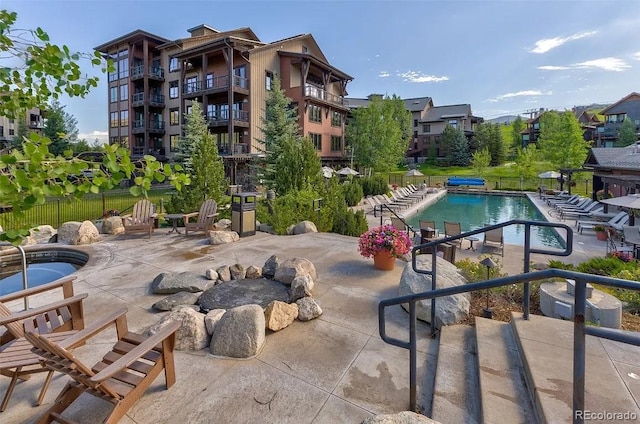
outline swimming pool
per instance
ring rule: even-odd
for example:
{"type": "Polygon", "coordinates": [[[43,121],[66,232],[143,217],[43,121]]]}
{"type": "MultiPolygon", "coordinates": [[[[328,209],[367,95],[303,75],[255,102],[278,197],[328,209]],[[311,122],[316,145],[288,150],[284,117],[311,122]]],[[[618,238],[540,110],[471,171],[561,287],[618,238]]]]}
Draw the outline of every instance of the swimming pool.
{"type": "MultiPolygon", "coordinates": [[[[419,228],[419,219],[435,221],[437,227],[442,234],[444,230],[444,221],[451,222],[460,222],[463,233],[480,228],[487,224],[495,224],[515,219],[520,219],[542,221],[547,221],[531,201],[526,197],[494,195],[483,195],[448,193],[436,203],[406,221],[415,228],[419,228]]],[[[531,227],[531,246],[537,248],[564,248],[564,242],[553,228],[541,227],[531,227]]],[[[524,245],[524,225],[512,226],[504,227],[504,244],[524,245]]]]}

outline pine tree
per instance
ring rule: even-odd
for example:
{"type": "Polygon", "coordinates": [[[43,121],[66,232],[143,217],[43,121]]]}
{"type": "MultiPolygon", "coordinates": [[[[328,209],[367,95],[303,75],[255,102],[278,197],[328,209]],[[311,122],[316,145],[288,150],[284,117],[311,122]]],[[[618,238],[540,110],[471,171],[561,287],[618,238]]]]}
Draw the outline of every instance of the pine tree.
{"type": "Polygon", "coordinates": [[[636,127],[633,122],[629,117],[626,117],[622,123],[619,129],[618,138],[615,144],[616,147],[623,147],[628,146],[636,142],[638,138],[636,127]]]}
{"type": "Polygon", "coordinates": [[[62,155],[65,151],[70,149],[70,143],[77,140],[78,129],[77,128],[77,120],[71,115],[64,111],[65,106],[62,105],[55,99],[48,108],[46,112],[46,118],[43,130],[43,135],[49,138],[51,142],[49,149],[52,154],[56,155],[62,155]]]}
{"type": "Polygon", "coordinates": [[[525,126],[522,117],[518,115],[511,125],[511,149],[515,151],[515,150],[522,147],[522,132],[525,128],[525,126]]]}
{"type": "Polygon", "coordinates": [[[196,143],[201,140],[204,135],[208,133],[207,124],[200,103],[193,101],[192,106],[191,113],[185,115],[186,123],[184,129],[184,136],[179,139],[176,146],[175,161],[182,165],[185,172],[191,174],[193,170],[192,158],[196,143]]]}
{"type": "Polygon", "coordinates": [[[447,159],[450,166],[469,166],[471,160],[471,156],[469,151],[468,142],[462,130],[455,128],[448,124],[447,125],[441,136],[441,143],[448,148],[448,152],[447,159]]]}

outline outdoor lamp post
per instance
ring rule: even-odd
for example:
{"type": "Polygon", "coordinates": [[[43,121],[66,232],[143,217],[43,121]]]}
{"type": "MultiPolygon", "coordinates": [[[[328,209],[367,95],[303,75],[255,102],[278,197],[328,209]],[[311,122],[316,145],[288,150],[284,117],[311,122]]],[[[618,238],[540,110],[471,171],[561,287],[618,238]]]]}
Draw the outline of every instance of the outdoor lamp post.
{"type": "MultiPolygon", "coordinates": [[[[487,280],[491,279],[490,278],[491,269],[497,267],[497,264],[489,257],[487,257],[479,263],[487,267],[487,280]]],[[[483,317],[485,318],[492,319],[493,313],[489,306],[489,296],[490,292],[488,288],[486,290],[486,308],[483,309],[483,317]]]]}

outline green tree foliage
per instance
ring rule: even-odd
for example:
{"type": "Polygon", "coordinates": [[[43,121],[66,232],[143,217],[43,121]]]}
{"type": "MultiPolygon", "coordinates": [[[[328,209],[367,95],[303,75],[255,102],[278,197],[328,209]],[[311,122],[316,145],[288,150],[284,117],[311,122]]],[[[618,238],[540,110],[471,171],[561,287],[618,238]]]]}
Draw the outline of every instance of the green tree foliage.
{"type": "Polygon", "coordinates": [[[490,158],[490,166],[498,166],[505,162],[506,155],[506,151],[500,128],[500,124],[482,123],[476,127],[474,138],[477,145],[477,151],[485,149],[489,152],[490,158]]]}
{"type": "Polygon", "coordinates": [[[469,166],[471,159],[471,155],[469,151],[468,142],[462,130],[455,128],[448,124],[447,125],[441,136],[441,143],[447,150],[447,161],[450,166],[469,166]]]}
{"type": "Polygon", "coordinates": [[[511,124],[511,141],[510,145],[512,150],[516,151],[517,149],[522,147],[522,132],[525,128],[525,124],[521,116],[517,116],[515,120],[511,124]]]}
{"type": "Polygon", "coordinates": [[[20,64],[15,68],[0,67],[0,115],[20,120],[25,110],[45,105],[51,99],[57,99],[63,95],[84,97],[92,87],[97,87],[98,77],[85,78],[79,64],[81,60],[89,61],[92,66],[103,66],[102,73],[112,68],[112,64],[104,64],[101,54],[97,51],[91,54],[72,53],[67,46],[58,46],[51,43],[48,35],[41,27],[34,30],[13,28],[17,18],[17,13],[1,9],[0,14],[0,50],[5,58],[9,58],[20,64]]]}
{"type": "Polygon", "coordinates": [[[374,175],[370,177],[362,178],[360,183],[363,189],[363,196],[373,196],[377,195],[389,193],[389,187],[386,179],[379,175],[374,175]]]}
{"type": "Polygon", "coordinates": [[[491,160],[491,156],[488,149],[486,147],[477,151],[472,154],[472,158],[471,165],[481,177],[485,176],[487,168],[489,167],[491,160]]]}
{"type": "Polygon", "coordinates": [[[536,146],[532,144],[524,148],[518,148],[515,163],[515,167],[517,170],[520,177],[525,178],[534,178],[536,173],[535,167],[535,163],[537,159],[538,153],[536,146]]]}
{"type": "Polygon", "coordinates": [[[291,100],[284,95],[279,79],[275,78],[273,82],[272,89],[266,103],[266,112],[262,122],[263,142],[265,157],[259,164],[256,173],[267,187],[275,190],[278,194],[283,195],[293,190],[304,190],[311,189],[317,186],[321,179],[321,162],[313,145],[308,139],[301,137],[296,112],[290,106],[291,100]]]}
{"type": "Polygon", "coordinates": [[[635,143],[638,139],[636,127],[632,120],[627,116],[622,123],[619,129],[618,138],[615,144],[617,148],[618,147],[623,147],[628,146],[635,143]]]}
{"type": "Polygon", "coordinates": [[[29,138],[30,132],[26,122],[25,117],[16,119],[18,126],[17,130],[13,139],[12,139],[10,144],[12,148],[19,148],[21,145],[24,138],[29,138]]]}
{"type": "Polygon", "coordinates": [[[403,100],[396,96],[383,98],[374,97],[367,107],[359,108],[352,111],[352,115],[346,128],[346,141],[354,150],[354,158],[361,167],[370,168],[379,172],[387,172],[394,169],[404,159],[411,136],[411,113],[406,110],[403,100]]]}
{"type": "Polygon", "coordinates": [[[540,136],[537,141],[539,150],[544,158],[559,168],[579,168],[584,162],[588,153],[589,143],[583,139],[583,132],[577,119],[571,111],[567,111],[560,113],[556,111],[548,111],[543,113],[540,119],[540,136]]]}
{"type": "Polygon", "coordinates": [[[51,143],[49,147],[50,152],[55,156],[64,154],[64,152],[70,149],[72,143],[76,142],[78,133],[76,118],[68,113],[64,110],[65,106],[61,105],[58,100],[53,100],[50,105],[46,110],[46,118],[43,130],[43,135],[50,139],[51,143]]]}
{"type": "Polygon", "coordinates": [[[347,182],[342,185],[343,196],[348,207],[349,206],[355,206],[359,204],[363,197],[363,189],[361,185],[355,180],[347,182]]]}
{"type": "Polygon", "coordinates": [[[172,196],[169,208],[173,213],[185,213],[197,211],[204,200],[213,199],[220,203],[228,185],[224,175],[224,163],[218,152],[217,145],[209,131],[199,103],[194,101],[191,114],[186,115],[185,135],[180,142],[180,159],[190,179],[190,184],[178,193],[172,196]]]}

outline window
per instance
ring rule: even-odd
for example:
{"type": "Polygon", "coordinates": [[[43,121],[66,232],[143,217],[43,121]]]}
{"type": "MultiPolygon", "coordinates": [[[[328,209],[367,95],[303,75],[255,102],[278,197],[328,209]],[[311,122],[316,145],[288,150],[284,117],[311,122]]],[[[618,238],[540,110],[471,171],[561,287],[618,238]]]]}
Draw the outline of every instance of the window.
{"type": "Polygon", "coordinates": [[[533,125],[533,129],[538,129],[540,128],[540,124],[538,123],[534,123],[533,125]]]}
{"type": "Polygon", "coordinates": [[[320,107],[316,105],[313,104],[309,105],[309,122],[315,122],[320,123],[322,122],[322,118],[321,107],[320,107]]]}
{"type": "Polygon", "coordinates": [[[173,99],[178,98],[179,94],[178,87],[178,81],[171,81],[169,84],[169,97],[173,99]]]}
{"type": "Polygon", "coordinates": [[[128,57],[124,57],[118,61],[118,77],[119,79],[128,78],[129,74],[129,64],[128,57]]]}
{"type": "Polygon", "coordinates": [[[180,68],[178,59],[174,57],[171,57],[169,63],[169,71],[172,72],[178,71],[180,68]]]}
{"type": "Polygon", "coordinates": [[[110,115],[110,127],[112,127],[113,128],[118,126],[118,112],[111,112],[110,115]]]}
{"type": "Polygon", "coordinates": [[[319,151],[322,149],[322,136],[321,134],[309,133],[309,138],[313,144],[315,149],[319,151]]]}
{"type": "Polygon", "coordinates": [[[415,133],[413,134],[414,138],[417,138],[418,134],[418,131],[417,130],[413,132],[415,133]]]}
{"type": "Polygon", "coordinates": [[[417,127],[418,125],[418,120],[416,119],[414,119],[414,127],[417,127]]]}
{"type": "Polygon", "coordinates": [[[206,88],[213,88],[214,86],[214,74],[212,73],[208,73],[206,76],[206,88]]]}
{"type": "Polygon", "coordinates": [[[266,90],[271,91],[272,87],[273,79],[273,73],[269,71],[266,71],[265,78],[265,86],[266,90]]]}
{"type": "Polygon", "coordinates": [[[430,133],[430,124],[423,124],[423,133],[430,133]]]}
{"type": "Polygon", "coordinates": [[[457,128],[457,120],[453,119],[455,120],[449,120],[448,123],[450,125],[454,128],[457,128]]]}
{"type": "Polygon", "coordinates": [[[0,126],[0,137],[4,137],[4,126],[0,126]]]}
{"type": "Polygon", "coordinates": [[[213,119],[215,120],[217,115],[216,112],[216,105],[212,104],[208,104],[207,107],[206,114],[206,118],[209,119],[213,119]]]}
{"type": "Polygon", "coordinates": [[[123,110],[121,111],[120,112],[120,126],[125,127],[123,126],[128,126],[128,110],[123,110]]]}
{"type": "Polygon", "coordinates": [[[117,86],[115,87],[110,87],[109,91],[110,103],[114,103],[118,101],[118,88],[117,86]]]}
{"type": "Polygon", "coordinates": [[[342,115],[340,112],[334,111],[333,110],[332,116],[331,125],[335,127],[340,127],[342,124],[342,115]]]}
{"type": "Polygon", "coordinates": [[[179,139],[179,135],[175,134],[173,134],[169,136],[170,151],[175,153],[179,139]]]}
{"type": "Polygon", "coordinates": [[[193,107],[192,105],[188,105],[187,107],[186,105],[186,114],[189,115],[192,113],[192,109],[193,107]]]}
{"type": "Polygon", "coordinates": [[[342,137],[333,135],[331,137],[331,151],[334,152],[338,151],[342,151],[342,137]]]}
{"type": "Polygon", "coordinates": [[[196,75],[191,77],[188,77],[186,80],[185,89],[186,93],[192,93],[196,91],[198,83],[196,75]]]}
{"type": "Polygon", "coordinates": [[[128,84],[125,84],[120,86],[120,99],[121,101],[128,100],[128,91],[129,93],[128,87],[129,89],[128,84]]]}
{"type": "Polygon", "coordinates": [[[10,128],[9,131],[9,136],[14,136],[15,134],[15,130],[12,128],[10,128]]]}
{"type": "Polygon", "coordinates": [[[169,117],[170,125],[179,125],[179,110],[178,108],[174,108],[169,110],[169,117]]]}
{"type": "Polygon", "coordinates": [[[110,137],[110,145],[113,145],[118,143],[118,137],[110,137]]]}
{"type": "Polygon", "coordinates": [[[248,88],[247,87],[247,85],[246,66],[244,65],[234,68],[234,85],[244,89],[248,88]]]}

